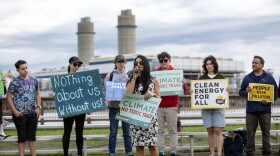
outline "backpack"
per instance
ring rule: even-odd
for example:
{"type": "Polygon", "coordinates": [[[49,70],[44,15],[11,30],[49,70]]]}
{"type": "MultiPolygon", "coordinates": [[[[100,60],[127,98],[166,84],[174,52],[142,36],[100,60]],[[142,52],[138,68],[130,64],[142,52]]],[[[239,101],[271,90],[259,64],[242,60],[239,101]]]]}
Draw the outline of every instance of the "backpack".
{"type": "Polygon", "coordinates": [[[244,149],[245,151],[247,141],[246,134],[246,130],[233,130],[235,131],[230,131],[228,136],[224,136],[224,146],[223,144],[224,154],[226,156],[242,156],[243,154],[244,149]]]}
{"type": "Polygon", "coordinates": [[[229,134],[230,135],[224,137],[224,142],[223,146],[224,154],[226,156],[243,156],[244,147],[243,144],[243,139],[240,135],[235,133],[233,133],[229,134]]]}
{"type": "Polygon", "coordinates": [[[113,77],[113,72],[110,73],[109,81],[112,81],[113,77]]]}

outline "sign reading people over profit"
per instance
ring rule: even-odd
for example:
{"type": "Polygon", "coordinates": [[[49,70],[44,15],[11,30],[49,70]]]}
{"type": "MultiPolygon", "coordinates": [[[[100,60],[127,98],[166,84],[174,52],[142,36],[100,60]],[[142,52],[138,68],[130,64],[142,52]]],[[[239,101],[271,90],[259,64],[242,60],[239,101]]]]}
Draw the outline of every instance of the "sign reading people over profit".
{"type": "Polygon", "coordinates": [[[160,88],[160,94],[161,96],[178,95],[183,95],[183,89],[182,85],[183,85],[182,81],[183,77],[183,70],[165,70],[163,71],[155,71],[151,72],[151,75],[156,78],[159,82],[160,88]]]}
{"type": "Polygon", "coordinates": [[[102,89],[101,82],[98,69],[93,70],[61,75],[51,77],[52,88],[55,93],[55,101],[59,118],[63,118],[83,114],[90,112],[93,112],[106,109],[106,106],[102,89]]]}
{"type": "Polygon", "coordinates": [[[227,90],[226,89],[228,86],[228,79],[214,79],[212,80],[191,80],[191,86],[190,86],[192,91],[191,98],[191,109],[205,109],[224,108],[229,108],[229,94],[227,90]]]}
{"type": "Polygon", "coordinates": [[[248,101],[260,101],[265,100],[267,102],[274,102],[274,86],[272,85],[265,84],[253,83],[249,83],[249,87],[250,86],[252,90],[253,91],[248,93],[248,101]]]}
{"type": "Polygon", "coordinates": [[[4,98],[5,97],[4,92],[4,88],[5,86],[3,80],[2,82],[3,74],[0,70],[0,98],[4,98]]]}
{"type": "Polygon", "coordinates": [[[151,121],[157,111],[159,105],[161,101],[161,99],[159,98],[155,98],[153,97],[147,100],[144,99],[144,95],[134,94],[129,94],[125,93],[120,103],[120,114],[116,114],[116,119],[132,124],[140,126],[145,128],[149,128],[151,125],[151,121]]]}
{"type": "Polygon", "coordinates": [[[119,101],[121,100],[124,93],[126,89],[126,83],[122,82],[107,81],[106,84],[106,100],[119,101]]]}

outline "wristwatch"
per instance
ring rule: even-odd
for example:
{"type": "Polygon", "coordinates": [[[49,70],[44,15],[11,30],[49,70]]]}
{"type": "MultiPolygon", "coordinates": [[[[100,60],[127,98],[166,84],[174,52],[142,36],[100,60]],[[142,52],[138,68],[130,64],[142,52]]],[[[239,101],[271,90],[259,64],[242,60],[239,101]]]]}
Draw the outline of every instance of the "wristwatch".
{"type": "Polygon", "coordinates": [[[41,106],[38,105],[36,108],[37,110],[37,108],[41,109],[41,106]]]}

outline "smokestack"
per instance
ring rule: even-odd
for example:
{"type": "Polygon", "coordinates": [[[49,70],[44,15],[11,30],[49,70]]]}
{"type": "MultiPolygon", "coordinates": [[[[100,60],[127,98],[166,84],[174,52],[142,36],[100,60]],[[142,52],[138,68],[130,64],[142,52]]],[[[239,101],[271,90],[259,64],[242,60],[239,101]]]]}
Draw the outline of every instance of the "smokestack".
{"type": "Polygon", "coordinates": [[[118,16],[118,23],[117,27],[118,31],[118,53],[121,54],[135,54],[136,52],[136,32],[135,17],[132,13],[131,9],[126,9],[128,10],[123,10],[121,11],[121,15],[118,16]]]}
{"type": "Polygon", "coordinates": [[[94,33],[95,35],[94,28],[94,24],[90,21],[90,17],[84,17],[86,18],[81,18],[81,22],[79,23],[78,24],[78,33],[77,31],[78,39],[78,56],[84,64],[88,64],[91,59],[93,58],[94,54],[94,33]]]}

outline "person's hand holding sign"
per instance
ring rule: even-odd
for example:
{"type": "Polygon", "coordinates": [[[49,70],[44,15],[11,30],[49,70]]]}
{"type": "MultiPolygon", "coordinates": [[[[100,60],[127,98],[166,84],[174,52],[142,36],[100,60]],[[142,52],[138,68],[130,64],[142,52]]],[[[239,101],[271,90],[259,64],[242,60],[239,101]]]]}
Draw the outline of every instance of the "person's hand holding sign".
{"type": "Polygon", "coordinates": [[[246,92],[249,92],[247,93],[252,92],[252,89],[249,85],[246,89],[246,92]]]}
{"type": "Polygon", "coordinates": [[[262,100],[262,102],[261,100],[262,104],[266,105],[269,104],[266,100],[262,100]]]}

